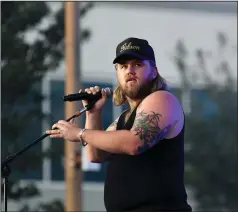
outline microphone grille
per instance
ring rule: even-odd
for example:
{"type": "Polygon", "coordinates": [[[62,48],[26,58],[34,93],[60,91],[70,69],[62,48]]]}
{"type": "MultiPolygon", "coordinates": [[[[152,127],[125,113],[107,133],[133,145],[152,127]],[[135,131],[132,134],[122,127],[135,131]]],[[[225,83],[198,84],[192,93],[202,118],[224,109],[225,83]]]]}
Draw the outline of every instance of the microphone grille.
{"type": "Polygon", "coordinates": [[[105,91],[108,98],[112,96],[113,94],[113,90],[111,88],[107,87],[103,89],[105,91]]]}

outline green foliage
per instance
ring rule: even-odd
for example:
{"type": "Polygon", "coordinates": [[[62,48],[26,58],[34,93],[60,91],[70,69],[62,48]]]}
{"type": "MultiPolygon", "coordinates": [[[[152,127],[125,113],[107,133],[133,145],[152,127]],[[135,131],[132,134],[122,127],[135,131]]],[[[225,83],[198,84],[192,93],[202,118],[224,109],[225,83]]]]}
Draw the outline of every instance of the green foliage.
{"type": "MultiPolygon", "coordinates": [[[[186,115],[185,158],[186,167],[185,172],[185,183],[193,190],[195,199],[198,204],[197,210],[202,211],[208,211],[212,210],[223,211],[235,211],[238,209],[237,202],[238,191],[237,178],[237,113],[237,90],[236,86],[237,82],[232,75],[232,70],[228,61],[223,58],[219,61],[215,70],[216,76],[222,75],[226,81],[226,84],[222,86],[214,81],[213,77],[209,75],[207,63],[212,59],[207,56],[213,54],[208,54],[201,49],[197,49],[196,54],[200,73],[193,73],[188,64],[187,57],[188,53],[183,42],[179,41],[177,44],[177,54],[175,58],[175,63],[180,73],[183,84],[181,90],[184,92],[189,90],[191,93],[191,112],[186,115]],[[192,81],[194,86],[197,80],[196,75],[202,77],[206,85],[198,92],[192,87],[192,81]],[[189,79],[189,75],[194,77],[189,79]]],[[[229,42],[224,33],[218,33],[217,38],[218,49],[221,53],[225,48],[229,49],[229,42]]]]}
{"type": "Polygon", "coordinates": [[[29,206],[25,205],[23,206],[19,212],[32,212],[30,211],[39,212],[60,212],[64,211],[64,206],[61,201],[62,200],[55,199],[57,200],[52,201],[48,203],[42,203],[38,204],[38,206],[33,209],[32,210],[29,206]]]}
{"type": "MultiPolygon", "coordinates": [[[[41,107],[41,103],[44,98],[41,93],[41,82],[42,78],[47,72],[55,70],[59,65],[64,57],[64,3],[57,3],[60,9],[53,13],[50,8],[49,3],[45,2],[1,2],[1,81],[2,91],[1,95],[2,123],[2,152],[1,159],[3,160],[8,155],[19,151],[22,147],[38,138],[42,134],[41,129],[41,119],[48,114],[42,114],[41,107]],[[49,24],[43,24],[47,19],[49,24]]],[[[41,152],[41,145],[39,144],[16,159],[11,165],[12,173],[9,180],[9,187],[8,198],[14,200],[20,200],[26,198],[30,198],[39,195],[38,189],[32,183],[25,186],[20,186],[19,180],[25,178],[27,172],[32,172],[41,170],[42,162],[42,158],[46,153],[41,152]]],[[[81,34],[80,36],[81,42],[88,40],[91,35],[89,29],[80,29],[81,34]]],[[[80,7],[80,18],[83,18],[91,8],[92,3],[88,3],[85,7],[80,7]]],[[[55,208],[54,204],[44,205],[39,206],[42,208],[55,208]]]]}
{"type": "MultiPolygon", "coordinates": [[[[237,111],[236,113],[237,102],[233,100],[235,99],[237,94],[227,90],[219,92],[213,100],[218,107],[217,110],[218,115],[215,115],[209,118],[205,118],[203,114],[199,113],[195,115],[187,116],[187,123],[186,138],[190,145],[190,151],[187,152],[186,156],[186,160],[189,164],[191,168],[187,170],[186,180],[189,185],[196,189],[196,198],[199,203],[199,208],[204,209],[222,209],[231,210],[237,209],[237,202],[236,198],[238,189],[237,182],[237,145],[236,141],[237,119],[237,111]],[[229,101],[231,99],[234,101],[229,101]]],[[[196,100],[196,107],[202,107],[202,103],[196,100]]]]}

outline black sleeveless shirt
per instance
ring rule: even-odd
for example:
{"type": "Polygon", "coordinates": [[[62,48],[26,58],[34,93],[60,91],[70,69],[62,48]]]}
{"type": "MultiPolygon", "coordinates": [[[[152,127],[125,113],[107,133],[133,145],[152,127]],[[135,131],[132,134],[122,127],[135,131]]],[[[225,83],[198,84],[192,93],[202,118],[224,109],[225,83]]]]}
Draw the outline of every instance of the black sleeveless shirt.
{"type": "MultiPolygon", "coordinates": [[[[180,133],[175,137],[171,139],[166,139],[162,140],[156,145],[142,154],[134,156],[122,154],[113,154],[108,164],[104,192],[104,199],[106,210],[109,212],[139,212],[176,211],[190,212],[191,208],[187,202],[187,196],[184,184],[184,126],[180,133]]],[[[124,124],[126,111],[122,113],[118,121],[117,130],[131,130],[136,114],[136,109],[135,109],[126,123],[124,124]]]]}

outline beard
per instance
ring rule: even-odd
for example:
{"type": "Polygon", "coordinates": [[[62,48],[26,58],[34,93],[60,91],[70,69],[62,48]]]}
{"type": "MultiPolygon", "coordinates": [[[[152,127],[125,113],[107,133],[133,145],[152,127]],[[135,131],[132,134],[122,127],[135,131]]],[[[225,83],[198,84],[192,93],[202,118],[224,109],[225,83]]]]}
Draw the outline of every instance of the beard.
{"type": "Polygon", "coordinates": [[[136,84],[130,85],[126,84],[123,88],[120,84],[119,86],[122,92],[122,94],[130,98],[131,99],[142,99],[149,95],[151,92],[151,87],[150,83],[139,85],[137,84],[139,83],[134,83],[136,84]]]}

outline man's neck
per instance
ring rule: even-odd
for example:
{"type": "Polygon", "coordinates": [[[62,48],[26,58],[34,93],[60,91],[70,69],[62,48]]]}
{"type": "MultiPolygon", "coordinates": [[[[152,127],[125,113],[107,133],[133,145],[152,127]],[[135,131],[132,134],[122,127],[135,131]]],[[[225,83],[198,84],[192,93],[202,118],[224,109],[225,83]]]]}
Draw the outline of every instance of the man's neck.
{"type": "Polygon", "coordinates": [[[130,112],[131,112],[141,103],[142,99],[130,99],[128,96],[127,98],[130,108],[130,112]]]}
{"type": "Polygon", "coordinates": [[[125,117],[125,121],[124,119],[125,123],[126,123],[134,110],[140,103],[142,100],[143,99],[133,100],[127,97],[128,103],[130,107],[128,111],[126,112],[125,117]]]}

